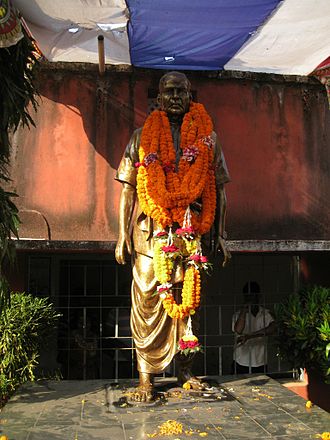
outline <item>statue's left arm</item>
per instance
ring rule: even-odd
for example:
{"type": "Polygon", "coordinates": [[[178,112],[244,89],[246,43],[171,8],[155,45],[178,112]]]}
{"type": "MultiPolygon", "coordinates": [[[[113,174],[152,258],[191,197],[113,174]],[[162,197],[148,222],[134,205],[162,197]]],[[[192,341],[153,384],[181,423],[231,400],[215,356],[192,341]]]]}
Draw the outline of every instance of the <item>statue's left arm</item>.
{"type": "Polygon", "coordinates": [[[123,157],[119,165],[116,176],[116,179],[122,183],[122,188],[119,206],[119,234],[115,251],[115,255],[116,261],[120,264],[126,264],[125,255],[125,249],[131,256],[132,252],[131,227],[132,220],[136,199],[136,180],[137,172],[135,164],[138,160],[138,149],[140,138],[140,130],[135,130],[127,146],[123,157]]]}
{"type": "Polygon", "coordinates": [[[214,149],[214,165],[216,181],[217,199],[217,208],[214,227],[215,231],[214,242],[214,250],[216,254],[220,250],[224,257],[223,266],[227,265],[231,258],[230,252],[227,248],[226,243],[227,236],[225,228],[226,220],[227,199],[225,189],[225,184],[230,181],[229,175],[225,160],[219,143],[216,134],[213,133],[214,140],[216,141],[214,149]]]}
{"type": "Polygon", "coordinates": [[[222,251],[224,258],[222,265],[225,266],[228,264],[231,258],[231,254],[226,245],[226,241],[227,235],[225,229],[226,213],[226,209],[227,203],[225,189],[222,183],[217,190],[217,196],[218,210],[219,214],[217,224],[215,224],[215,251],[222,251]]]}

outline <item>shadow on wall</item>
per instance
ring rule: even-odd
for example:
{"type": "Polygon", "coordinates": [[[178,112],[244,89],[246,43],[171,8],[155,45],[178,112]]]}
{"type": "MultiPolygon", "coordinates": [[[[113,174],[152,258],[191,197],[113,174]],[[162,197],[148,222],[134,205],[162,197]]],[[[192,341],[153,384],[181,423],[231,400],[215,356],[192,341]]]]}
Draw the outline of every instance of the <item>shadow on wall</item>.
{"type": "Polygon", "coordinates": [[[107,73],[102,78],[98,74],[98,66],[95,64],[95,72],[83,71],[83,75],[76,75],[69,71],[61,71],[43,70],[40,75],[40,92],[43,100],[42,105],[47,112],[48,121],[44,120],[44,124],[37,124],[38,129],[49,130],[49,120],[60,130],[59,126],[62,125],[69,141],[70,131],[75,130],[75,137],[84,145],[87,141],[108,162],[113,169],[117,169],[126,145],[135,128],[136,112],[143,119],[146,115],[147,107],[143,110],[137,110],[134,100],[134,87],[132,75],[123,73],[118,77],[107,73]],[[73,120],[82,119],[83,132],[79,123],[71,123],[69,128],[65,121],[67,117],[73,120]]]}

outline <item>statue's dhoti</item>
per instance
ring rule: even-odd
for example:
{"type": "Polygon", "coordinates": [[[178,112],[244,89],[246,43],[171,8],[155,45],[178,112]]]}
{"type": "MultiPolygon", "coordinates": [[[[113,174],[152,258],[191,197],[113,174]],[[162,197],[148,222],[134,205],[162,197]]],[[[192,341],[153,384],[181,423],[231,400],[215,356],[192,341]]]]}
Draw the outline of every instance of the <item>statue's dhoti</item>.
{"type": "Polygon", "coordinates": [[[179,340],[184,334],[186,324],[186,320],[176,319],[169,317],[164,308],[159,294],[153,295],[157,289],[157,281],[154,274],[152,258],[141,254],[136,254],[132,261],[133,265],[133,279],[131,293],[132,298],[131,319],[131,329],[136,349],[138,367],[138,371],[142,372],[155,374],[160,373],[170,364],[177,351],[177,344],[179,340]]]}

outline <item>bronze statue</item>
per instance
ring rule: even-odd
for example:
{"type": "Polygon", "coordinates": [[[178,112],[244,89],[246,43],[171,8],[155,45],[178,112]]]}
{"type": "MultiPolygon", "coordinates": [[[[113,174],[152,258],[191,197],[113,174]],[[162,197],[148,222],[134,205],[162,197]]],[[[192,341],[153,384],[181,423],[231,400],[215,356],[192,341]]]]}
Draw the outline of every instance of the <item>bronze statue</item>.
{"type": "MultiPolygon", "coordinates": [[[[149,401],[153,399],[153,375],[163,372],[176,354],[180,370],[178,379],[181,383],[188,381],[193,388],[202,387],[201,382],[191,374],[192,356],[177,355],[179,339],[184,335],[187,327],[187,316],[192,317],[199,299],[195,297],[193,306],[181,307],[174,302],[172,288],[182,281],[182,263],[176,262],[169,276],[170,283],[164,283],[164,290],[169,289],[163,296],[155,294],[160,283],[155,274],[153,261],[155,241],[154,235],[168,234],[171,240],[173,229],[193,230],[193,225],[182,229],[182,225],[187,219],[187,212],[193,218],[192,223],[204,220],[203,227],[199,226],[201,234],[212,226],[207,223],[211,218],[213,225],[212,247],[214,251],[221,250],[224,256],[223,266],[230,260],[230,253],[226,248],[225,218],[226,208],[226,199],[224,185],[229,179],[226,166],[216,134],[211,130],[208,136],[199,139],[199,134],[191,135],[193,120],[186,121],[185,116],[195,111],[197,117],[207,121],[205,126],[210,127],[204,107],[192,102],[190,82],[184,74],[179,72],[169,72],[160,79],[158,100],[162,111],[155,112],[155,118],[147,119],[143,129],[136,130],[130,140],[118,169],[117,178],[123,185],[120,199],[119,216],[119,235],[115,253],[118,264],[125,264],[125,249],[132,257],[133,278],[132,289],[131,329],[136,349],[139,377],[139,385],[132,399],[138,401],[149,401]],[[214,186],[216,194],[216,209],[211,207],[216,214],[212,217],[203,211],[203,200],[207,200],[198,191],[198,185],[206,186],[208,175],[214,176],[214,186]],[[184,184],[190,187],[188,191],[174,190],[178,176],[194,165],[203,167],[207,158],[212,158],[212,162],[205,166],[206,174],[199,168],[195,169],[201,174],[188,176],[184,184]],[[189,144],[189,136],[195,136],[202,148],[189,144]],[[180,138],[187,135],[187,146],[183,149],[180,138]],[[167,156],[165,146],[171,144],[173,151],[167,156]],[[158,126],[165,127],[160,135],[157,130],[158,126]],[[201,149],[205,154],[204,163],[201,158],[201,149]],[[165,308],[165,296],[167,301],[167,312],[165,308]]],[[[208,197],[213,196],[210,188],[208,197]]]]}

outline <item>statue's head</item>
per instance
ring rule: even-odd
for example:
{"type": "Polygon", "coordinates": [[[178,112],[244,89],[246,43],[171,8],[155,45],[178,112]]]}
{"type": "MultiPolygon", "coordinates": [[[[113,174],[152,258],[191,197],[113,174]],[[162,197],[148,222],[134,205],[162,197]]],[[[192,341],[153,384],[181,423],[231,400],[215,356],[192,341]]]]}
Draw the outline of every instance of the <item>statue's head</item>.
{"type": "Polygon", "coordinates": [[[191,92],[191,85],[185,74],[175,71],[171,71],[162,76],[159,83],[159,91],[158,100],[162,110],[166,112],[169,117],[182,117],[189,109],[190,103],[192,99],[191,92]]]}

